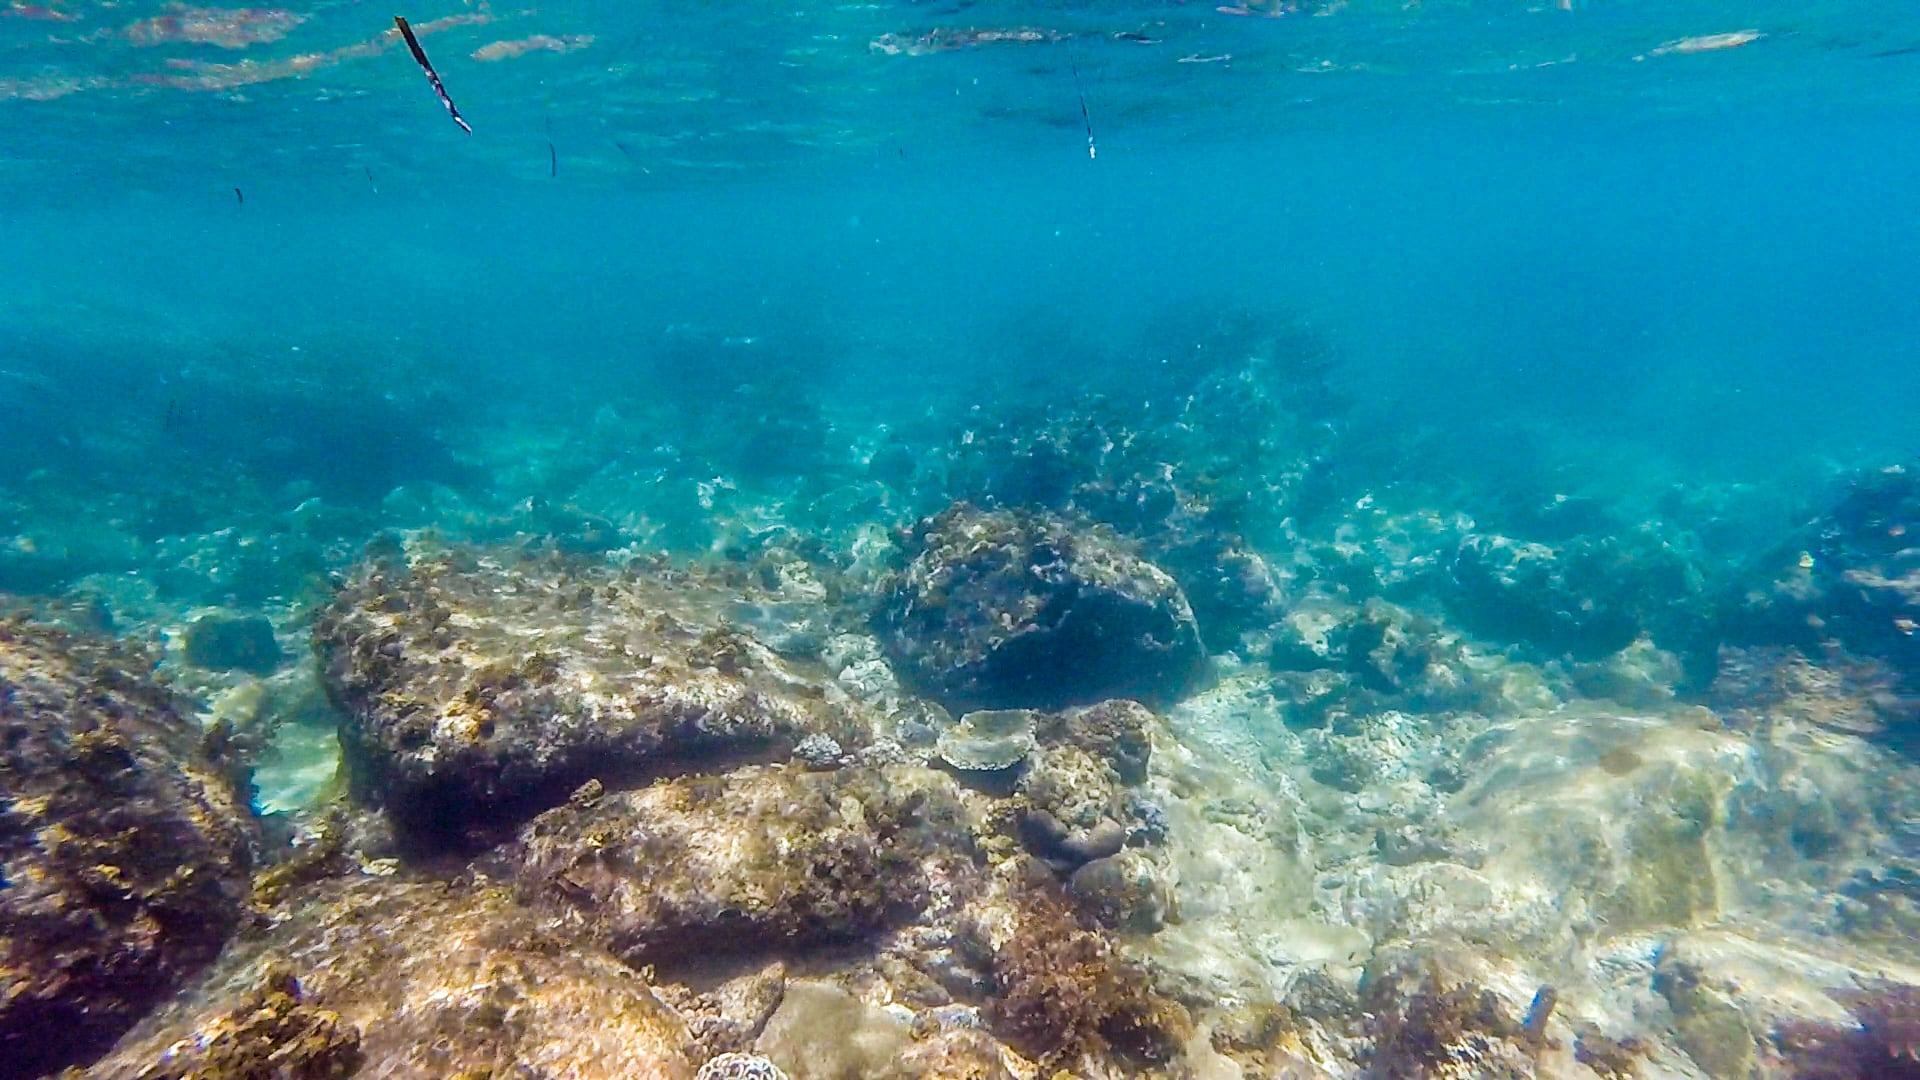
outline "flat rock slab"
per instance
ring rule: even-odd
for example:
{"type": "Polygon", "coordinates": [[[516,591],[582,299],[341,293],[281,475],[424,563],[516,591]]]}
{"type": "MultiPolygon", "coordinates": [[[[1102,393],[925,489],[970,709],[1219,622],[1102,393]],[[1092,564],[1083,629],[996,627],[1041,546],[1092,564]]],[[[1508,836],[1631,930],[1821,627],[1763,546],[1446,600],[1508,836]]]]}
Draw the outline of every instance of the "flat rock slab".
{"type": "Polygon", "coordinates": [[[684,777],[617,794],[587,790],[529,823],[504,858],[527,903],[559,914],[561,922],[635,966],[719,953],[756,952],[861,939],[884,926],[916,916],[926,899],[929,866],[942,859],[969,859],[973,842],[955,783],[946,775],[914,765],[815,772],[799,768],[748,768],[720,777],[684,777]]]}
{"type": "Polygon", "coordinates": [[[677,773],[718,758],[781,757],[799,739],[818,732],[850,747],[867,741],[869,727],[822,682],[794,667],[754,638],[724,626],[722,614],[734,598],[688,574],[655,566],[618,568],[596,561],[471,548],[406,560],[394,555],[364,564],[315,624],[315,640],[330,693],[349,715],[340,732],[357,793],[386,807],[403,832],[445,842],[508,830],[588,780],[677,773]]]}

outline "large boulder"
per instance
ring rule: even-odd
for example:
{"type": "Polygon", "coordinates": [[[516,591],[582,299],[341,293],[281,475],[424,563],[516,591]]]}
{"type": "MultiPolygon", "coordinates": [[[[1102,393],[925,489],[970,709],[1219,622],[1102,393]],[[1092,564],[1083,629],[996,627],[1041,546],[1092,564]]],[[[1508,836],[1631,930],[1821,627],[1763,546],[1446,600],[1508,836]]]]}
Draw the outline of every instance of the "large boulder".
{"type": "Polygon", "coordinates": [[[353,876],[326,881],[275,912],[278,922],[264,937],[229,952],[216,974],[136,1031],[88,1074],[106,1080],[165,1080],[218,1077],[348,1077],[568,1076],[584,1080],[692,1080],[694,1042],[679,1014],[660,1000],[646,980],[604,952],[564,938],[498,887],[353,876]]]}
{"type": "Polygon", "coordinates": [[[150,680],[151,656],[12,618],[0,622],[0,1077],[30,1077],[94,1058],[195,971],[212,961],[241,919],[247,895],[254,832],[250,812],[222,767],[205,756],[203,733],[170,691],[150,680]]]}
{"type": "Polygon", "coordinates": [[[951,708],[1051,708],[1123,697],[1162,702],[1177,696],[1192,680],[1205,656],[1192,610],[1182,590],[1168,574],[1140,557],[1105,527],[1077,524],[1055,515],[1017,510],[982,510],[961,502],[915,525],[907,539],[908,563],[888,578],[874,622],[886,651],[902,674],[951,708]]]}
{"type": "Polygon", "coordinates": [[[493,839],[594,777],[612,784],[644,774],[679,771],[718,758],[780,757],[809,733],[857,747],[868,735],[863,721],[752,636],[725,626],[720,615],[737,593],[706,588],[694,576],[661,568],[617,568],[595,561],[462,549],[406,561],[394,553],[364,566],[316,621],[314,634],[330,693],[348,714],[340,735],[357,792],[385,806],[403,832],[417,840],[493,839]]]}

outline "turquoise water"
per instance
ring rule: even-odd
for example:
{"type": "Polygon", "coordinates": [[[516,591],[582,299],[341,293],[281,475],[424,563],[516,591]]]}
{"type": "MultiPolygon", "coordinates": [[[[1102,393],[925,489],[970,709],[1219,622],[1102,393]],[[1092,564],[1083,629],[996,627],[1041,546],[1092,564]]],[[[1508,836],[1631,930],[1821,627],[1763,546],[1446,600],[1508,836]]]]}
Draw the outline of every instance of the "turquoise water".
{"type": "MultiPolygon", "coordinates": [[[[1169,797],[1189,921],[1136,946],[1184,979],[1292,993],[1316,964],[1342,978],[1448,920],[1511,919],[1469,937],[1506,997],[1562,984],[1565,1016],[1652,1044],[1647,1075],[1735,1075],[1652,972],[1671,956],[1755,986],[1790,969],[1813,1001],[1846,978],[1917,982],[1914,579],[1877,579],[1900,637],[1809,616],[1781,631],[1739,604],[1799,568],[1842,582],[1865,535],[1892,545],[1859,565],[1909,567],[1901,495],[1834,512],[1862,474],[1915,462],[1920,394],[1920,8],[1897,4],[1472,0],[1130,5],[973,3],[450,5],[404,11],[473,132],[452,124],[380,7],[338,2],[227,10],[148,2],[11,1],[0,28],[0,595],[49,618],[154,644],[161,670],[214,717],[265,732],[256,806],[293,820],[333,794],[335,711],[307,654],[314,615],[371,541],[548,543],[594,556],[745,562],[768,545],[844,571],[830,591],[766,585],[754,633],[781,639],[780,613],[803,611],[858,639],[894,531],[959,499],[1091,513],[1173,562],[1225,534],[1272,569],[1273,592],[1247,615],[1181,563],[1212,666],[1161,712],[1190,769],[1258,825],[1238,833],[1169,797]],[[1575,632],[1528,624],[1527,587],[1478,595],[1455,559],[1493,535],[1628,554],[1565,570],[1575,632]],[[1296,664],[1322,614],[1397,641],[1473,694],[1390,670],[1331,709],[1296,664]],[[213,611],[268,617],[288,659],[269,676],[187,660],[184,627],[213,611]],[[1758,706],[1760,679],[1714,678],[1726,646],[1804,647],[1812,675],[1758,706]],[[1582,637],[1585,616],[1632,606],[1640,635],[1582,637]],[[1702,901],[1667,877],[1709,849],[1716,882],[1702,901]],[[1153,473],[1206,510],[1151,510],[1153,473]],[[1878,668],[1814,647],[1830,627],[1878,668]],[[1612,842],[1621,874],[1576,873],[1612,842]],[[1564,837],[1599,820],[1591,850],[1564,837]]],[[[820,648],[825,679],[859,699],[882,653],[871,638],[820,648]]],[[[1736,999],[1765,1059],[1767,1025],[1844,1015],[1736,999]]]]}
{"type": "MultiPolygon", "coordinates": [[[[1920,19],[1856,5],[1423,5],[1352,4],[1267,18],[1229,16],[1203,5],[1113,9],[851,5],[774,12],[581,5],[409,12],[415,24],[467,19],[422,38],[477,134],[451,125],[384,20],[350,3],[141,31],[164,7],[16,6],[0,24],[7,151],[0,167],[11,283],[0,302],[9,371],[48,378],[58,394],[102,368],[148,405],[184,367],[225,364],[255,373],[309,372],[318,393],[396,360],[448,396],[428,423],[481,428],[515,403],[553,402],[542,423],[564,427],[585,386],[627,378],[659,356],[673,326],[756,344],[702,364],[800,373],[825,396],[888,396],[971,379],[996,365],[1073,384],[1128,381],[1144,323],[1208,307],[1308,322],[1342,354],[1341,376],[1382,433],[1430,426],[1442,442],[1512,425],[1547,428],[1556,455],[1772,484],[1845,461],[1896,459],[1913,448],[1901,401],[1920,378],[1909,320],[1917,223],[1910,209],[1920,19]],[[888,56],[873,41],[945,28],[1038,29],[1068,40],[888,56]],[[1742,47],[1654,55],[1665,42],[1754,29],[1765,35],[1742,47]],[[479,61],[489,44],[537,36],[579,47],[479,61]],[[1087,160],[1073,66],[1101,154],[1087,160]],[[283,35],[231,48],[183,38],[283,35]]],[[[82,442],[142,423],[133,403],[98,400],[50,422],[82,442]]],[[[35,412],[31,390],[9,389],[9,408],[35,412]]]]}

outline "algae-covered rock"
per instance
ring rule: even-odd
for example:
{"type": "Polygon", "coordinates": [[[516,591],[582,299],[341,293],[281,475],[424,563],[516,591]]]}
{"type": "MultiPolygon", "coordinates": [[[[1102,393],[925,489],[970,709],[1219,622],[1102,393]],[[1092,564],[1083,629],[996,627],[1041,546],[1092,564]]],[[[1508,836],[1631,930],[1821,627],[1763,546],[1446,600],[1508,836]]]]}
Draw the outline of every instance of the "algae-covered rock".
{"type": "Polygon", "coordinates": [[[918,523],[907,539],[908,564],[886,581],[875,624],[885,648],[902,673],[953,709],[1050,708],[1124,696],[1160,701],[1179,695],[1195,674],[1204,654],[1190,605],[1173,578],[1132,552],[1104,527],[1077,525],[1054,515],[1011,510],[984,511],[963,503],[918,523]]]}
{"type": "Polygon", "coordinates": [[[752,767],[721,777],[688,777],[620,793],[587,793],[532,820],[503,859],[529,901],[549,910],[633,964],[654,963],[713,953],[761,951],[854,940],[918,911],[928,889],[926,860],[965,856],[971,845],[952,778],[928,769],[898,766],[817,771],[752,767]]]}
{"type": "Polygon", "coordinates": [[[273,930],[224,958],[215,975],[140,1028],[88,1074],[105,1080],[144,1080],[155,1075],[206,1078],[273,1076],[566,1076],[586,1080],[691,1080],[690,1035],[680,1017],[657,998],[645,980],[604,952],[562,937],[499,888],[357,876],[325,881],[281,910],[273,930]],[[324,1071],[352,1057],[360,1059],[357,1072],[324,1071]],[[287,985],[283,972],[297,972],[297,988],[287,985]]]}
{"type": "Polygon", "coordinates": [[[187,626],[184,636],[185,660],[193,666],[212,670],[240,671],[263,675],[272,673],[284,659],[271,622],[260,615],[245,616],[219,612],[200,615],[187,626]]]}
{"type": "Polygon", "coordinates": [[[1654,976],[1654,988],[1665,997],[1673,1014],[1677,1041],[1705,1074],[1718,1080],[1740,1080],[1753,1074],[1758,1041],[1735,1001],[1737,990],[1731,985],[1714,980],[1683,957],[1681,949],[1665,949],[1654,976]]]}
{"type": "MultiPolygon", "coordinates": [[[[298,981],[288,969],[268,970],[257,987],[228,1012],[211,1018],[191,1039],[170,1047],[139,1073],[139,1080],[224,1080],[228,1078],[289,1077],[301,1080],[333,1080],[352,1076],[362,1064],[359,1031],[343,1022],[337,1013],[308,1005],[298,981]]],[[[94,1075],[110,1073],[105,1067],[94,1075]]]]}
{"type": "Polygon", "coordinates": [[[1110,938],[1080,926],[1064,898],[1045,885],[1021,892],[1003,928],[984,944],[993,957],[995,1031],[1046,1067],[1060,1068],[1089,1052],[1115,1053],[1138,1060],[1164,1062],[1172,1058],[1192,1033],[1192,1017],[1181,1004],[1159,993],[1145,972],[1122,957],[1110,938]]]}
{"type": "Polygon", "coordinates": [[[0,1076],[31,1076],[96,1057],[177,985],[213,959],[242,917],[254,835],[252,818],[219,764],[205,757],[202,733],[168,690],[151,681],[152,658],[105,642],[82,638],[19,620],[0,621],[0,900],[0,1076]]]}
{"type": "Polygon", "coordinates": [[[867,739],[866,724],[758,641],[718,624],[725,596],[690,575],[659,567],[618,569],[563,557],[529,559],[483,550],[462,549],[405,563],[393,556],[366,564],[317,621],[314,633],[330,691],[349,715],[341,733],[357,791],[382,804],[412,835],[443,841],[510,825],[564,797],[591,776],[611,780],[644,772],[675,772],[716,757],[783,757],[806,735],[820,733],[853,747],[867,739]]]}

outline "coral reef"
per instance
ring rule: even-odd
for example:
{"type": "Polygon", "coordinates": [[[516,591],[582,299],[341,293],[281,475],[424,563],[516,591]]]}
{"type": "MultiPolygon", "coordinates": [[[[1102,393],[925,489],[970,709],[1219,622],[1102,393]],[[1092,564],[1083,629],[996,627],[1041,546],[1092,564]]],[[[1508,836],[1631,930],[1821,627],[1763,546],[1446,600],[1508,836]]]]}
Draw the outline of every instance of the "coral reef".
{"type": "Polygon", "coordinates": [[[1204,655],[1190,605],[1175,582],[1104,529],[1076,526],[1057,516],[1021,510],[985,510],[958,504],[917,524],[906,539],[906,565],[884,583],[874,624],[889,655],[903,674],[953,709],[1049,708],[1123,696],[1165,701],[1190,683],[1204,655]]]}
{"type": "MultiPolygon", "coordinates": [[[[843,343],[673,326],[634,365],[552,393],[592,422],[561,431],[546,417],[388,432],[443,391],[414,387],[356,419],[280,375],[261,376],[279,444],[256,415],[219,425],[248,383],[166,411],[172,449],[242,465],[106,490],[80,470],[123,453],[96,437],[0,463],[0,584],[66,592],[36,605],[60,624],[169,642],[104,674],[6,680],[4,707],[100,728],[17,723],[2,823],[13,823],[0,906],[44,899],[27,887],[63,880],[70,976],[134,971],[145,983],[112,992],[69,977],[81,1020],[20,1013],[45,969],[7,954],[3,1076],[108,1053],[96,1076],[453,1076],[912,1078],[1475,1076],[1843,1078],[1910,1073],[1920,944],[1920,782],[1903,748],[1915,715],[1914,478],[1904,470],[1865,474],[1779,546],[1733,488],[1653,481],[1627,496],[1542,460],[1493,464],[1499,484],[1444,476],[1424,436],[1352,439],[1321,342],[1206,313],[1171,319],[1124,378],[1080,367],[1040,404],[835,394],[824,380],[843,343]],[[242,786],[263,745],[287,763],[260,803],[275,837],[248,893],[245,846],[185,828],[134,848],[154,777],[205,774],[208,793],[242,786]],[[205,708],[142,696],[154,665],[205,708]],[[181,953],[108,967],[176,932],[198,935],[181,953]],[[211,961],[213,969],[106,1051],[118,1031],[211,961]],[[343,472],[303,464],[336,420],[343,472]],[[183,916],[168,888],[219,897],[210,917],[183,916]],[[284,648],[308,627],[319,664],[284,648]]],[[[105,647],[5,622],[0,661],[106,654],[105,647]]],[[[1083,344],[1019,341],[1014,362],[1083,344]]]]}
{"type": "Polygon", "coordinates": [[[0,772],[4,779],[0,833],[0,1073],[25,1078],[101,1054],[146,1012],[214,958],[243,917],[256,835],[250,813],[230,778],[230,763],[211,760],[183,702],[151,678],[153,657],[129,648],[8,617],[0,622],[0,772]]]}
{"type": "Polygon", "coordinates": [[[365,565],[314,624],[330,692],[348,714],[341,737],[358,790],[385,806],[405,831],[434,843],[461,842],[464,834],[499,829],[554,803],[591,776],[615,779],[732,755],[782,757],[807,734],[826,734],[845,747],[867,740],[867,724],[755,639],[724,626],[710,613],[718,601],[686,576],[631,563],[625,570],[557,555],[521,557],[511,552],[462,548],[412,559],[376,558],[365,565]]]}

